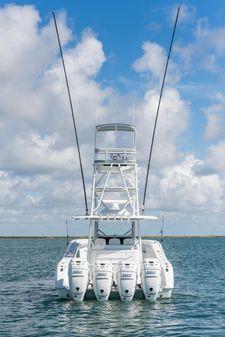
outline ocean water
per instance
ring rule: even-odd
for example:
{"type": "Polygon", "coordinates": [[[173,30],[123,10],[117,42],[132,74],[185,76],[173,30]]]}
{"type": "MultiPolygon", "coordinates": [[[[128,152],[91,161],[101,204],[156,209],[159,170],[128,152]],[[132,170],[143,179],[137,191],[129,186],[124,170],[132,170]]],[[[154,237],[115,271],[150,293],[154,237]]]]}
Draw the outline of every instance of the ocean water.
{"type": "Polygon", "coordinates": [[[172,298],[168,300],[159,300],[155,303],[150,303],[144,300],[135,300],[129,303],[117,301],[110,301],[103,303],[93,301],[78,303],[58,299],[54,286],[55,266],[65,251],[66,245],[65,239],[0,239],[0,337],[11,337],[74,336],[168,336],[174,337],[179,336],[202,336],[225,337],[225,239],[165,239],[163,245],[166,253],[173,265],[175,273],[175,287],[172,298]]]}

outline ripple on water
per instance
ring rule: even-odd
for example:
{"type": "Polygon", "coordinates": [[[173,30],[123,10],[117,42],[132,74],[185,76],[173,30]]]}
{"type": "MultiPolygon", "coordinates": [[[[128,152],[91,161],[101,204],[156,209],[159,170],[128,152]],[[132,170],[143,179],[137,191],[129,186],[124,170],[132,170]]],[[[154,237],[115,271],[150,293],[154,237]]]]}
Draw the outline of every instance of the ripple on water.
{"type": "Polygon", "coordinates": [[[6,241],[1,240],[0,251],[1,271],[0,280],[1,284],[0,301],[1,308],[0,313],[0,336],[6,337],[11,336],[15,337],[70,336],[145,336],[151,337],[166,336],[199,337],[204,336],[225,337],[225,281],[223,269],[218,263],[218,256],[225,262],[225,239],[170,239],[163,242],[167,254],[173,264],[175,272],[175,287],[172,299],[168,300],[160,300],[155,303],[150,303],[143,300],[136,300],[130,303],[126,303],[118,301],[111,301],[104,303],[93,301],[78,303],[67,301],[59,300],[54,289],[54,276],[56,263],[62,255],[65,247],[65,240],[18,240],[14,239],[6,241]],[[11,253],[5,254],[6,246],[11,253]]]}

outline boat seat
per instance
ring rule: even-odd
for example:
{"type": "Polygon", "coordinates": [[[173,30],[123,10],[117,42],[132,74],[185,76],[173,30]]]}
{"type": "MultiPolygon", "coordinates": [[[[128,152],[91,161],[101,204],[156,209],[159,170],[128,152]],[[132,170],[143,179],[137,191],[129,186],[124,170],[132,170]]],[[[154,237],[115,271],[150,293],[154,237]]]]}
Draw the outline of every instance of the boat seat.
{"type": "Polygon", "coordinates": [[[95,246],[102,246],[102,247],[106,245],[106,240],[103,238],[97,238],[97,240],[96,238],[94,242],[95,246]]]}
{"type": "Polygon", "coordinates": [[[118,238],[111,238],[109,241],[109,245],[120,245],[120,239],[118,238]]]}
{"type": "Polygon", "coordinates": [[[131,238],[126,238],[123,240],[123,244],[126,245],[134,245],[134,240],[131,238]]]}

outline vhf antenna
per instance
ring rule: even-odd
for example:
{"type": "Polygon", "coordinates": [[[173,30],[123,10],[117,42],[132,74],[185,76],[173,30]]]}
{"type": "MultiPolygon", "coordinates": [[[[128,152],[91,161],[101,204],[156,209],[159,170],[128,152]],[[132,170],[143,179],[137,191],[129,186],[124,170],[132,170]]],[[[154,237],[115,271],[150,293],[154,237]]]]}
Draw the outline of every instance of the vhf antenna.
{"type": "Polygon", "coordinates": [[[163,242],[164,230],[164,216],[162,216],[162,225],[160,233],[161,231],[161,242],[163,242]]]}
{"type": "Polygon", "coordinates": [[[66,83],[68,95],[72,117],[74,130],[77,147],[79,160],[81,176],[82,178],[83,190],[85,203],[85,207],[86,215],[88,215],[88,208],[86,191],[85,184],[83,169],[82,163],[80,150],[79,143],[78,135],[75,120],[74,111],[72,101],[70,92],[68,79],[65,65],[62,48],[61,45],[57,23],[54,11],[52,11],[52,13],[54,21],[57,37],[58,42],[61,56],[62,64],[63,66],[66,83]]]}
{"type": "Polygon", "coordinates": [[[155,121],[153,131],[150,150],[148,163],[146,177],[145,183],[143,200],[142,207],[142,214],[144,214],[145,206],[146,195],[148,182],[148,178],[150,169],[151,160],[153,148],[155,135],[158,118],[163,91],[166,77],[168,65],[169,64],[170,56],[172,48],[174,38],[177,24],[180,9],[180,5],[177,10],[177,12],[174,26],[172,36],[168,54],[167,59],[167,60],[164,72],[162,84],[161,88],[160,93],[158,104],[155,121]]]}
{"type": "Polygon", "coordinates": [[[69,233],[68,222],[66,219],[66,233],[67,247],[69,243],[69,233]]]}

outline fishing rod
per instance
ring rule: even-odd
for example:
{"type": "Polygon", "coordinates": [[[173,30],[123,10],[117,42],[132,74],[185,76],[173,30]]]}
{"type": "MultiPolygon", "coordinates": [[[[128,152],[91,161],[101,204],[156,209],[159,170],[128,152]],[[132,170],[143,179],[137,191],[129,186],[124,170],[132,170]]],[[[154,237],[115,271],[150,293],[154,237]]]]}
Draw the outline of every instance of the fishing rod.
{"type": "Polygon", "coordinates": [[[58,42],[59,46],[62,63],[63,66],[66,83],[71,112],[72,113],[72,117],[74,130],[77,147],[79,160],[81,176],[82,178],[83,191],[84,195],[85,205],[86,215],[88,215],[88,208],[86,191],[85,184],[83,169],[81,157],[79,142],[77,130],[76,126],[75,119],[74,111],[71,97],[69,85],[64,58],[60,40],[59,33],[57,25],[57,23],[54,11],[52,11],[56,32],[58,42]]]}
{"type": "Polygon", "coordinates": [[[148,163],[146,177],[145,183],[143,200],[142,207],[142,214],[144,214],[145,204],[148,181],[148,178],[150,169],[152,153],[153,149],[155,135],[158,118],[163,91],[166,77],[168,65],[169,64],[170,56],[172,48],[174,38],[177,24],[179,14],[180,10],[180,5],[177,10],[177,12],[174,26],[171,40],[168,54],[162,82],[159,99],[157,109],[155,120],[152,137],[150,150],[148,163]]]}

